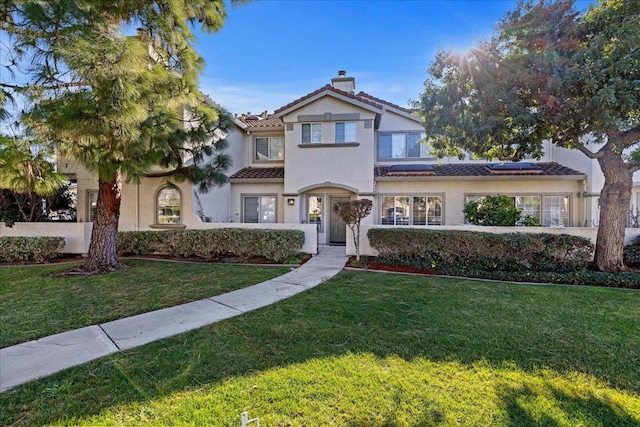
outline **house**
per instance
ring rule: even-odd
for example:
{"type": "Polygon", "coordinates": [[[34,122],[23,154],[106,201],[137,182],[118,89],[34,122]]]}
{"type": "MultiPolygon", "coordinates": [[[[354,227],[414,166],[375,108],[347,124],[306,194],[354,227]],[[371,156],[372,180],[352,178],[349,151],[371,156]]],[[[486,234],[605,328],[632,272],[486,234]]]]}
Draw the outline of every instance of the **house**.
{"type": "MultiPolygon", "coordinates": [[[[372,214],[364,220],[364,224],[431,226],[464,224],[463,206],[469,201],[490,194],[504,194],[512,197],[525,216],[537,217],[544,226],[592,226],[598,223],[597,199],[603,180],[597,163],[576,152],[547,145],[543,159],[514,163],[500,163],[466,159],[436,159],[430,156],[428,144],[420,143],[425,131],[412,110],[356,90],[356,79],[341,71],[328,84],[297,99],[269,114],[236,116],[234,127],[226,137],[233,162],[228,185],[200,195],[190,184],[170,185],[162,178],[148,178],[137,184],[125,184],[123,189],[120,230],[134,230],[201,227],[203,222],[254,223],[313,223],[317,225],[319,244],[343,244],[346,238],[345,223],[333,213],[333,205],[347,199],[369,199],[373,201],[372,214]]],[[[63,160],[57,166],[78,183],[78,221],[90,222],[97,192],[96,181],[76,163],[63,160]]],[[[640,181],[634,187],[634,205],[640,204],[640,181]]]]}

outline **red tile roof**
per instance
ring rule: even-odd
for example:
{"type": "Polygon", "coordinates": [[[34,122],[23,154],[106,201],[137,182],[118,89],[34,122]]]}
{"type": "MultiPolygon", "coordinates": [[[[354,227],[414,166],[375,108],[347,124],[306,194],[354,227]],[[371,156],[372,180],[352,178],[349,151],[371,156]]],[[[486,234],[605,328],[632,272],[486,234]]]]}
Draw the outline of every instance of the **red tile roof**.
{"type": "Polygon", "coordinates": [[[411,115],[414,111],[408,108],[399,106],[399,105],[389,102],[379,98],[373,96],[362,91],[361,91],[355,95],[356,97],[361,98],[366,98],[375,102],[386,105],[405,112],[411,115]]]}
{"type": "Polygon", "coordinates": [[[321,88],[308,94],[289,103],[284,106],[277,109],[274,112],[276,115],[300,103],[321,93],[325,91],[330,91],[372,106],[378,109],[382,108],[382,105],[370,98],[374,97],[367,97],[356,95],[352,93],[340,90],[335,88],[329,84],[327,84],[321,88]]]}
{"type": "Polygon", "coordinates": [[[255,120],[245,120],[244,122],[248,127],[253,128],[263,128],[280,127],[284,127],[284,122],[279,118],[269,117],[265,119],[255,120]]]}
{"type": "Polygon", "coordinates": [[[423,176],[461,177],[468,176],[565,176],[579,176],[584,174],[575,170],[556,163],[551,163],[533,163],[540,169],[530,170],[509,170],[492,171],[489,167],[491,163],[475,164],[453,164],[433,165],[433,171],[428,171],[421,175],[415,172],[401,173],[403,172],[390,172],[388,166],[375,166],[374,177],[423,176]]]}
{"type": "Polygon", "coordinates": [[[238,171],[231,176],[230,179],[284,179],[284,167],[247,167],[238,171]]]}

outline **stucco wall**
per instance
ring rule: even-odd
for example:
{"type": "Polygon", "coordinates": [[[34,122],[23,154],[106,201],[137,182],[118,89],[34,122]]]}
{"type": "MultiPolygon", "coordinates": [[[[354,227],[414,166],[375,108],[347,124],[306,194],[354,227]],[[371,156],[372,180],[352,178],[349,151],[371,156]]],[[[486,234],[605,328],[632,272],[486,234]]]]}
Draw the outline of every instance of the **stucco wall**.
{"type": "MultiPolygon", "coordinates": [[[[62,223],[48,222],[46,223],[16,223],[11,229],[0,223],[0,237],[9,236],[39,237],[44,236],[65,237],[65,245],[61,253],[76,254],[88,254],[93,223],[62,223]]],[[[217,223],[202,223],[188,228],[196,229],[238,228],[259,229],[290,229],[303,231],[305,235],[305,241],[301,252],[312,254],[317,254],[318,244],[316,226],[312,224],[239,224],[217,223]]]]}
{"type": "Polygon", "coordinates": [[[582,191],[583,185],[581,181],[559,180],[541,180],[521,179],[524,177],[511,177],[507,179],[484,179],[484,177],[472,177],[475,179],[430,179],[422,181],[378,181],[376,185],[377,195],[374,202],[374,208],[372,213],[375,222],[379,224],[381,218],[380,205],[381,197],[385,195],[393,196],[412,195],[431,195],[443,197],[443,211],[444,225],[464,225],[463,211],[466,195],[484,195],[493,194],[516,195],[570,195],[570,214],[571,225],[583,225],[584,199],[578,198],[576,194],[582,191]]]}
{"type": "Polygon", "coordinates": [[[374,113],[330,97],[325,97],[313,103],[296,110],[282,119],[287,123],[293,123],[293,130],[285,132],[285,193],[296,193],[302,188],[327,182],[355,188],[360,192],[373,192],[373,170],[374,158],[373,154],[374,132],[373,126],[365,129],[365,121],[374,119],[374,113]],[[357,131],[357,144],[335,144],[335,121],[319,121],[322,125],[322,144],[312,143],[302,144],[302,124],[317,121],[298,121],[298,115],[322,115],[329,112],[333,115],[356,113],[360,115],[358,120],[346,120],[356,121],[357,131]]]}

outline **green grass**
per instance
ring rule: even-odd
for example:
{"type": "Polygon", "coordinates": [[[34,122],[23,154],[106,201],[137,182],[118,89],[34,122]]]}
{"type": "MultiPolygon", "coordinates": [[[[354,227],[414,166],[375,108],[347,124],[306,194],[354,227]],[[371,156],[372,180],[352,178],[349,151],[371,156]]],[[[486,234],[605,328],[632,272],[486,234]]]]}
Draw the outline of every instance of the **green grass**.
{"type": "Polygon", "coordinates": [[[83,277],[53,277],[52,274],[71,269],[69,265],[0,268],[0,348],[61,332],[197,300],[255,284],[288,272],[287,268],[198,263],[194,264],[136,260],[123,260],[127,267],[119,272],[102,275],[83,277]]]}
{"type": "Polygon", "coordinates": [[[0,425],[197,425],[238,426],[241,411],[260,418],[263,426],[406,426],[453,425],[476,426],[639,426],[640,421],[640,291],[581,287],[519,285],[350,271],[291,299],[204,328],[103,359],[18,387],[0,395],[0,425]]]}

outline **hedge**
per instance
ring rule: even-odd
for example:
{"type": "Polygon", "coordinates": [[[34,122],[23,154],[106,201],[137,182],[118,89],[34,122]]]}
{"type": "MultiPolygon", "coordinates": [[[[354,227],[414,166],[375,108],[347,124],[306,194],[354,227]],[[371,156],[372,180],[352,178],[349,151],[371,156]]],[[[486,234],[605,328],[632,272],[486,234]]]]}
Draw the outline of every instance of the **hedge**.
{"type": "Polygon", "coordinates": [[[296,230],[247,229],[240,228],[222,228],[203,230],[122,232],[118,234],[118,254],[123,255],[144,255],[157,253],[180,258],[200,258],[209,260],[231,255],[246,259],[257,257],[265,258],[275,262],[282,262],[296,255],[301,249],[304,243],[304,232],[296,230]]]}
{"type": "Polygon", "coordinates": [[[585,269],[592,260],[593,254],[593,244],[585,238],[564,234],[557,235],[542,233],[512,233],[498,234],[469,231],[399,228],[371,228],[368,232],[370,245],[378,251],[380,262],[398,265],[408,265],[423,269],[442,271],[453,269],[460,272],[471,271],[501,271],[508,272],[531,271],[546,271],[565,272],[585,269]]]}
{"type": "Polygon", "coordinates": [[[0,237],[0,262],[17,262],[32,261],[37,263],[41,263],[57,257],[60,251],[64,248],[65,240],[63,237],[0,237]]]}
{"type": "Polygon", "coordinates": [[[624,263],[629,266],[633,266],[635,267],[640,266],[640,236],[633,241],[633,243],[624,247],[624,263]]]}

